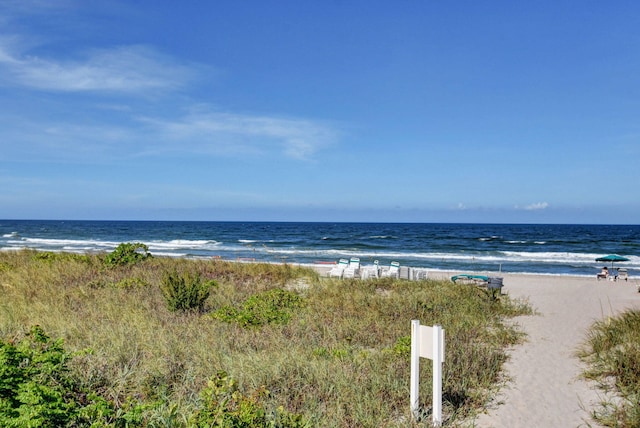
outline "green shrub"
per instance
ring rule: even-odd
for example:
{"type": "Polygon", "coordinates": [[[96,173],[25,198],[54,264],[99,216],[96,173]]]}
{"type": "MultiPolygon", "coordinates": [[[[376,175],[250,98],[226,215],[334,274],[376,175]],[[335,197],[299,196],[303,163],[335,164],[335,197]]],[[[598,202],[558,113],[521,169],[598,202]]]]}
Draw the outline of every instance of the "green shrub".
{"type": "Polygon", "coordinates": [[[203,281],[198,273],[193,274],[187,273],[180,274],[175,270],[164,275],[161,286],[161,290],[170,311],[178,311],[195,310],[202,311],[206,300],[210,294],[210,289],[217,286],[214,280],[203,281]]]}
{"type": "Polygon", "coordinates": [[[248,298],[240,309],[228,306],[223,307],[212,314],[212,317],[227,322],[236,322],[241,325],[246,327],[251,326],[257,326],[274,323],[279,324],[286,324],[290,319],[292,315],[293,309],[300,306],[302,301],[301,297],[290,291],[279,289],[273,289],[255,295],[248,298]]]}
{"type": "Polygon", "coordinates": [[[112,267],[130,265],[146,260],[152,256],[148,249],[148,246],[142,243],[121,243],[115,250],[107,255],[104,260],[104,264],[108,267],[112,267]]]}
{"type": "Polygon", "coordinates": [[[47,427],[70,426],[88,426],[95,422],[92,426],[105,426],[109,423],[115,423],[113,406],[101,397],[83,389],[71,375],[68,364],[72,356],[64,351],[62,339],[52,341],[39,326],[34,326],[26,337],[16,344],[14,340],[0,342],[0,427],[47,427]]]}
{"type": "Polygon", "coordinates": [[[202,408],[193,415],[191,426],[206,428],[212,427],[229,428],[241,427],[248,428],[268,428],[272,427],[291,428],[303,428],[309,426],[300,415],[296,415],[288,412],[281,407],[270,411],[265,403],[265,399],[269,397],[269,392],[263,387],[246,396],[240,392],[235,381],[229,378],[225,372],[218,372],[208,383],[207,387],[200,394],[202,408]]]}

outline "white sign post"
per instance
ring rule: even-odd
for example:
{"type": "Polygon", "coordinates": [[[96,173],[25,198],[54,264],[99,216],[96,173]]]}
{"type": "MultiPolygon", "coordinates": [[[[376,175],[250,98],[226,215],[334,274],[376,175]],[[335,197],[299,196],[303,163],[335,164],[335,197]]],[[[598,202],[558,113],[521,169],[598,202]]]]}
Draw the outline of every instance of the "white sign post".
{"type": "Polygon", "coordinates": [[[414,418],[418,419],[419,413],[418,409],[419,405],[419,361],[420,357],[427,358],[433,360],[433,426],[440,426],[442,423],[442,365],[444,361],[444,331],[441,326],[435,325],[432,327],[420,325],[420,320],[412,320],[411,325],[411,354],[410,407],[414,418]]]}

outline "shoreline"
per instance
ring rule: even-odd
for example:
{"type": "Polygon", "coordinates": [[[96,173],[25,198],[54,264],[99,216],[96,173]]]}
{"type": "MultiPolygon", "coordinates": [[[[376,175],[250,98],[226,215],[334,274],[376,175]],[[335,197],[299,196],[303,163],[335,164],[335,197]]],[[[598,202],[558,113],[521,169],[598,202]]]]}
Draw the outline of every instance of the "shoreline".
{"type": "Polygon", "coordinates": [[[121,242],[142,242],[154,256],[179,257],[205,259],[215,256],[231,261],[241,258],[263,261],[312,264],[316,262],[332,263],[341,258],[359,257],[363,263],[372,264],[376,259],[385,267],[395,260],[403,265],[432,270],[454,270],[460,273],[479,271],[592,276],[604,266],[594,260],[608,253],[619,253],[631,259],[623,264],[632,276],[640,276],[640,256],[632,250],[640,241],[640,226],[580,225],[448,224],[418,223],[412,224],[378,223],[220,222],[197,222],[75,221],[0,221],[0,251],[7,248],[80,253],[110,252],[121,242]]]}

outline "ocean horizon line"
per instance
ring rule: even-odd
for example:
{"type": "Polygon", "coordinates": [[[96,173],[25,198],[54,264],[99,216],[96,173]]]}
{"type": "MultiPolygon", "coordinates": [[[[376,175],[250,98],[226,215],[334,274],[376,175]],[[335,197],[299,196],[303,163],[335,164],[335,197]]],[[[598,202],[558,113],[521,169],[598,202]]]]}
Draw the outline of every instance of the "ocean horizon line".
{"type": "Polygon", "coordinates": [[[167,219],[76,219],[70,218],[58,219],[44,218],[40,219],[34,218],[2,218],[0,222],[5,221],[19,221],[66,222],[135,222],[160,223],[164,222],[187,223],[276,223],[309,224],[374,224],[405,225],[409,224],[424,225],[490,225],[535,226],[640,226],[640,223],[636,224],[630,223],[608,223],[576,222],[467,222],[463,221],[459,222],[425,221],[369,221],[339,220],[228,220],[203,220],[183,219],[185,220],[167,219]]]}

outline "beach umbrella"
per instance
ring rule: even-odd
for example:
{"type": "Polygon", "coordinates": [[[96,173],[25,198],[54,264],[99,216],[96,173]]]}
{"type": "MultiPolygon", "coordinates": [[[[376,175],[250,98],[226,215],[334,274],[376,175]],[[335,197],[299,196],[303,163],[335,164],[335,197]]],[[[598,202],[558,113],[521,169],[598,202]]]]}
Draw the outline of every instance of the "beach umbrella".
{"type": "Polygon", "coordinates": [[[596,258],[595,260],[599,262],[611,262],[611,266],[613,270],[613,263],[616,262],[620,262],[629,261],[629,259],[623,256],[622,256],[615,254],[612,254],[596,258]]]}

